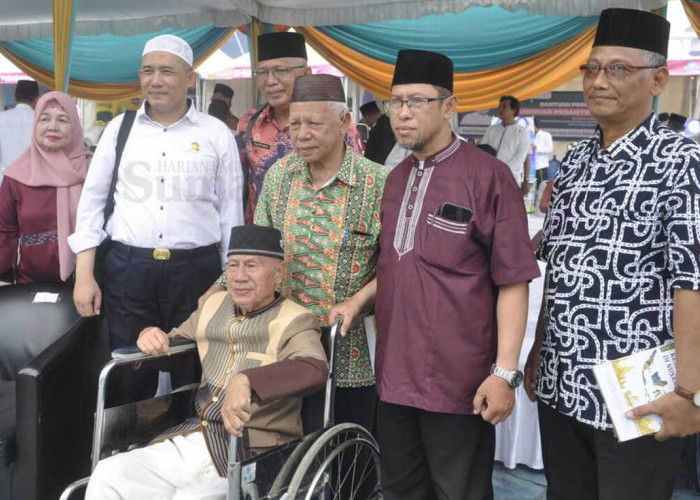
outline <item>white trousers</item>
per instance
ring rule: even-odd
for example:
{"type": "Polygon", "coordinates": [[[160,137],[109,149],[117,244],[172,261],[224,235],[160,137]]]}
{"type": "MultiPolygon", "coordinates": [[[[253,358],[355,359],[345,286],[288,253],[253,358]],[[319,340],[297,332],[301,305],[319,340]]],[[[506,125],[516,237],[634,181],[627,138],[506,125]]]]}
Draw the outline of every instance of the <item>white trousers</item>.
{"type": "Polygon", "coordinates": [[[195,432],[184,436],[177,436],[169,440],[107,458],[99,462],[90,479],[86,494],[86,500],[126,500],[130,499],[167,500],[203,499],[210,500],[222,500],[226,499],[227,481],[219,476],[210,456],[202,432],[195,432]]]}

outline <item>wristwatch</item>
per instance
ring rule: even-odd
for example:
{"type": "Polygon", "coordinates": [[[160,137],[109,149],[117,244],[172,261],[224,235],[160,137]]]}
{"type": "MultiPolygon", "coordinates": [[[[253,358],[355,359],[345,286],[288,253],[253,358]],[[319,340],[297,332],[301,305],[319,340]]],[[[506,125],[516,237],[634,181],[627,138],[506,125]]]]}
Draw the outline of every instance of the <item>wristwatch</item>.
{"type": "Polygon", "coordinates": [[[495,363],[491,366],[490,373],[499,377],[505,380],[511,388],[515,389],[522,383],[523,379],[523,373],[519,370],[513,370],[511,371],[498,367],[495,363]]]}
{"type": "Polygon", "coordinates": [[[700,407],[700,390],[694,393],[686,389],[679,386],[675,386],[674,392],[678,395],[692,402],[696,407],[700,407]]]}

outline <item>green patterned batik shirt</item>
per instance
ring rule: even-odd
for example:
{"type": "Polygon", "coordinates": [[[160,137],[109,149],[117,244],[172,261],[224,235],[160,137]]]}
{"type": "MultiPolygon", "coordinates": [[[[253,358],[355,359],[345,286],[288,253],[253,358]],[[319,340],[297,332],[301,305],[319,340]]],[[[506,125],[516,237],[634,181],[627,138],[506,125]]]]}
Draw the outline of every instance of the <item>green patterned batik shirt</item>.
{"type": "MultiPolygon", "coordinates": [[[[282,232],[286,256],[286,270],[282,285],[282,292],[295,299],[315,313],[324,324],[333,305],[347,300],[374,278],[378,254],[378,241],[380,226],[380,203],[388,170],[383,166],[370,161],[347,148],[341,168],[336,177],[319,190],[315,190],[308,164],[294,152],[276,162],[267,172],[255,214],[255,224],[275,227],[282,232]]],[[[337,361],[338,385],[342,387],[360,387],[374,384],[374,376],[369,357],[364,322],[360,320],[348,336],[340,339],[337,361]]]]}

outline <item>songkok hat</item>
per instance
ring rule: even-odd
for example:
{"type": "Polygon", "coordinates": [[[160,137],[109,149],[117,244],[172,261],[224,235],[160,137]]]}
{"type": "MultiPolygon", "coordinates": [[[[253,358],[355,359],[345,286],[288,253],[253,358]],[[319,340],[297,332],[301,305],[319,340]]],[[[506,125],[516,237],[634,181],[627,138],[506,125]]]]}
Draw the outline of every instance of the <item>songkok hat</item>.
{"type": "Polygon", "coordinates": [[[32,80],[18,80],[16,86],[15,92],[15,96],[20,99],[30,101],[35,99],[38,95],[39,91],[37,82],[32,80]]]}
{"type": "Polygon", "coordinates": [[[361,113],[361,114],[365,114],[380,111],[375,101],[371,101],[364,104],[359,108],[361,113]]]}
{"type": "Polygon", "coordinates": [[[293,32],[277,32],[273,33],[262,34],[257,37],[258,57],[258,62],[279,58],[292,57],[308,59],[306,50],[305,39],[301,34],[293,32]]]}
{"type": "Polygon", "coordinates": [[[233,98],[234,94],[234,93],[233,89],[226,85],[225,84],[217,83],[214,88],[213,94],[214,93],[219,93],[227,97],[228,98],[233,98]]]}
{"type": "Polygon", "coordinates": [[[157,36],[146,42],[142,55],[142,57],[151,52],[157,51],[166,52],[176,55],[184,61],[191,67],[193,66],[193,53],[191,47],[186,41],[179,37],[174,35],[167,34],[157,36]]]}
{"type": "Polygon", "coordinates": [[[223,100],[217,99],[212,99],[207,112],[208,114],[217,118],[222,121],[226,122],[230,112],[229,104],[223,100]]]}
{"type": "Polygon", "coordinates": [[[613,46],[626,47],[649,51],[667,57],[670,31],[670,23],[665,18],[649,12],[635,9],[610,8],[602,11],[600,15],[598,26],[593,46],[613,46]]]}
{"type": "Polygon", "coordinates": [[[438,53],[420,50],[407,49],[399,51],[397,59],[392,82],[392,86],[406,84],[428,84],[438,86],[453,92],[454,68],[452,60],[446,56],[438,53]]]}
{"type": "Polygon", "coordinates": [[[345,95],[341,79],[333,75],[321,74],[315,75],[304,75],[296,78],[291,98],[291,102],[314,102],[323,101],[340,102],[345,103],[345,95]]]}
{"type": "Polygon", "coordinates": [[[258,255],[284,259],[284,251],[282,247],[282,236],[279,230],[274,228],[255,225],[241,225],[232,228],[227,256],[237,254],[258,255]]]}

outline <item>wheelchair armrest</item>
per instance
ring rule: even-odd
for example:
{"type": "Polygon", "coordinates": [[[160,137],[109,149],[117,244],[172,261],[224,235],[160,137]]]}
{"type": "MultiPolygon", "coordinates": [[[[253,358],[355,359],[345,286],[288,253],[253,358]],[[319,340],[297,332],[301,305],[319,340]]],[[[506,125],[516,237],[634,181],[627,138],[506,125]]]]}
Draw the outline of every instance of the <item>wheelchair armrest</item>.
{"type": "MultiPolygon", "coordinates": [[[[111,355],[113,360],[122,360],[126,362],[135,361],[141,361],[149,359],[153,359],[162,356],[148,355],[144,354],[137,346],[129,346],[127,347],[119,348],[114,350],[111,355]]],[[[170,351],[171,355],[190,351],[196,348],[196,342],[185,338],[174,338],[170,340],[170,351]]]]}

